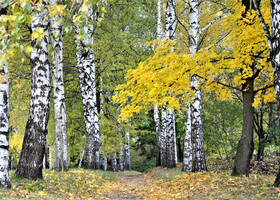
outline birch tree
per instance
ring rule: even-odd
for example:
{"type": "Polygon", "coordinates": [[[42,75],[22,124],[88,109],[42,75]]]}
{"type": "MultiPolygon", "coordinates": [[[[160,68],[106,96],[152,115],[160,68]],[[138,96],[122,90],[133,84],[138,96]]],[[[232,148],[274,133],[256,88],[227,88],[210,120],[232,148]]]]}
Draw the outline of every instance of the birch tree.
{"type": "Polygon", "coordinates": [[[50,108],[50,77],[48,44],[49,44],[49,33],[48,28],[49,26],[48,11],[47,7],[49,2],[45,0],[41,1],[36,1],[33,12],[33,19],[31,23],[32,39],[31,43],[33,48],[31,52],[30,60],[32,73],[31,99],[29,115],[27,122],[22,150],[19,162],[17,167],[16,174],[21,177],[31,179],[43,178],[42,172],[43,164],[43,159],[45,151],[46,141],[46,137],[48,130],[48,124],[50,108]]]}
{"type": "Polygon", "coordinates": [[[161,166],[161,130],[159,114],[158,105],[156,105],[158,104],[154,105],[154,119],[156,126],[156,166],[161,166]]]}
{"type": "MultiPolygon", "coordinates": [[[[0,187],[6,188],[10,188],[11,186],[9,175],[9,120],[9,80],[8,67],[8,63],[9,62],[5,61],[1,63],[0,76],[0,131],[0,169],[1,167],[0,174],[0,187]]],[[[6,14],[7,14],[7,7],[3,7],[3,1],[0,8],[0,11],[1,15],[6,14]]],[[[3,46],[3,48],[4,49],[0,50],[0,54],[4,57],[5,57],[4,46],[5,48],[5,41],[3,38],[1,42],[3,46]]],[[[1,32],[4,33],[7,31],[3,28],[0,28],[1,32]]]]}
{"type": "Polygon", "coordinates": [[[78,50],[77,55],[77,65],[79,72],[80,86],[82,94],[84,110],[84,115],[86,127],[86,152],[85,169],[99,169],[99,121],[97,109],[96,87],[95,74],[95,60],[94,53],[92,47],[94,42],[93,39],[93,25],[90,23],[94,20],[94,15],[92,6],[88,6],[88,10],[85,14],[86,22],[85,20],[86,25],[81,30],[81,27],[76,27],[76,33],[81,36],[83,34],[83,38],[77,41],[77,46],[78,50]]]}
{"type": "MultiPolygon", "coordinates": [[[[191,133],[191,137],[193,152],[192,170],[194,172],[207,170],[205,157],[204,146],[204,142],[202,124],[202,120],[201,91],[199,85],[200,79],[195,75],[191,77],[191,88],[195,95],[190,106],[191,133]]],[[[199,17],[200,13],[199,8],[199,0],[190,0],[189,3],[189,50],[191,55],[197,52],[199,48],[200,36],[200,31],[201,33],[199,22],[199,17]]]]}
{"type": "MultiPolygon", "coordinates": [[[[156,127],[156,154],[157,152],[156,159],[156,166],[160,166],[161,164],[161,138],[161,133],[160,120],[159,115],[158,104],[155,104],[154,107],[154,119],[156,127]]],[[[162,39],[162,29],[161,12],[161,0],[157,0],[157,27],[156,31],[157,35],[157,39],[162,39]]]]}
{"type": "Polygon", "coordinates": [[[131,171],[131,167],[130,152],[130,136],[129,131],[125,131],[125,141],[124,146],[125,158],[124,165],[124,169],[127,170],[131,171]]]}
{"type": "MultiPolygon", "coordinates": [[[[162,111],[162,118],[161,139],[160,143],[161,145],[161,166],[171,168],[176,166],[176,157],[175,159],[177,153],[175,152],[176,140],[173,138],[176,138],[174,117],[174,109],[164,108],[162,111]]],[[[175,30],[176,26],[175,13],[175,0],[167,0],[166,11],[166,15],[165,13],[166,18],[165,31],[165,39],[175,40],[175,30]]],[[[160,29],[160,24],[158,21],[158,29],[160,29]]],[[[160,30],[158,30],[158,34],[160,34],[160,30]]],[[[166,102],[165,107],[167,107],[168,103],[167,104],[166,102]]],[[[158,12],[160,12],[159,9],[158,12]]]]}
{"type": "MultiPolygon", "coordinates": [[[[273,70],[274,85],[276,96],[277,106],[278,122],[278,126],[280,126],[280,72],[280,26],[280,17],[279,19],[280,11],[280,1],[278,0],[272,0],[270,1],[271,5],[271,32],[265,21],[260,9],[260,1],[253,0],[254,6],[257,11],[259,18],[261,22],[267,38],[270,52],[270,57],[273,70]]],[[[279,168],[274,184],[274,186],[279,187],[280,183],[280,170],[279,168]]]]}
{"type": "Polygon", "coordinates": [[[111,171],[115,172],[118,171],[117,162],[116,155],[115,151],[111,156],[111,171]]]}
{"type": "MultiPolygon", "coordinates": [[[[54,106],[55,121],[56,143],[56,154],[54,166],[54,169],[58,170],[69,171],[68,150],[67,136],[66,117],[65,94],[64,92],[63,71],[63,30],[62,25],[58,23],[62,18],[58,14],[51,19],[52,35],[53,59],[53,70],[52,74],[53,84],[54,106]]],[[[60,2],[51,1],[51,6],[54,6],[60,2]]]]}

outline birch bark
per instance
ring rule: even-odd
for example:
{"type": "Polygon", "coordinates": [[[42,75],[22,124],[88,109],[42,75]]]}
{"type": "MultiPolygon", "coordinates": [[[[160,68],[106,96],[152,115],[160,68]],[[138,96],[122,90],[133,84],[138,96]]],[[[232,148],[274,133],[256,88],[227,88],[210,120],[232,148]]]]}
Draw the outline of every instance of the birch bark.
{"type": "Polygon", "coordinates": [[[193,154],[191,133],[191,113],[190,106],[189,104],[189,108],[186,114],[188,117],[186,125],[186,130],[185,134],[184,147],[183,158],[183,162],[182,171],[191,172],[192,168],[192,160],[193,154]]]}
{"type": "Polygon", "coordinates": [[[123,144],[121,144],[120,155],[119,165],[119,169],[120,171],[124,171],[125,167],[124,169],[125,165],[125,150],[123,146],[123,144]]]}
{"type": "MultiPolygon", "coordinates": [[[[202,115],[201,96],[201,92],[200,88],[198,88],[200,80],[196,75],[191,78],[191,87],[194,92],[195,96],[192,103],[190,104],[191,134],[192,146],[193,150],[192,171],[194,172],[203,171],[207,170],[205,157],[204,144],[204,138],[202,126],[202,115]]],[[[190,55],[198,51],[199,45],[200,32],[199,23],[199,17],[200,13],[199,8],[199,0],[189,0],[189,47],[190,55]]]]}
{"type": "MultiPolygon", "coordinates": [[[[161,136],[160,120],[159,115],[158,104],[154,105],[154,119],[156,127],[156,155],[156,166],[160,166],[161,164],[161,138],[160,140],[161,136]]],[[[161,0],[158,0],[157,3],[157,39],[162,39],[162,29],[161,12],[161,0]]]]}
{"type": "MultiPolygon", "coordinates": [[[[94,53],[91,48],[93,44],[93,26],[88,22],[93,20],[93,12],[92,7],[89,7],[89,11],[88,11],[86,16],[87,20],[87,26],[83,27],[83,32],[86,36],[81,40],[77,42],[77,46],[78,50],[76,56],[77,54],[77,66],[79,71],[79,75],[81,91],[83,100],[84,110],[84,115],[86,127],[86,152],[85,169],[99,169],[99,122],[97,108],[96,88],[95,75],[95,62],[94,53]]],[[[76,33],[80,34],[81,30],[76,26],[76,33]]]]}
{"type": "Polygon", "coordinates": [[[162,126],[160,138],[161,147],[161,151],[160,152],[161,156],[160,161],[161,159],[161,165],[163,168],[167,167],[167,146],[166,148],[167,144],[166,139],[167,123],[167,115],[166,104],[162,109],[162,126]]]}
{"type": "Polygon", "coordinates": [[[130,152],[130,135],[128,131],[125,131],[125,146],[124,144],[125,150],[124,148],[125,152],[125,170],[127,170],[131,171],[131,167],[130,152]]]}
{"type": "MultiPolygon", "coordinates": [[[[277,122],[278,120],[278,124],[280,127],[280,17],[279,19],[280,13],[280,0],[271,0],[271,20],[272,24],[271,28],[272,32],[271,43],[271,56],[272,64],[274,71],[274,80],[276,96],[277,106],[277,111],[278,117],[277,122]]],[[[274,186],[279,187],[280,183],[280,169],[279,169],[274,185],[274,186]]],[[[279,166],[280,168],[280,164],[279,162],[279,166]]]]}
{"type": "MultiPolygon", "coordinates": [[[[176,166],[176,159],[177,153],[175,152],[176,148],[176,142],[175,137],[176,139],[175,131],[174,110],[170,109],[166,110],[167,103],[166,102],[165,107],[162,111],[162,120],[161,139],[160,144],[161,142],[161,155],[161,166],[171,168],[176,166]]],[[[165,34],[165,39],[175,40],[175,30],[176,26],[175,13],[175,0],[168,0],[167,3],[166,11],[165,15],[166,17],[165,34]]]]}
{"type": "Polygon", "coordinates": [[[116,153],[113,153],[111,156],[111,171],[115,172],[118,171],[117,164],[116,153]]]}
{"type": "MultiPolygon", "coordinates": [[[[63,73],[63,31],[62,27],[58,22],[60,16],[58,15],[51,19],[52,33],[53,60],[53,71],[52,75],[53,83],[54,108],[55,121],[56,143],[56,154],[54,166],[54,169],[62,171],[69,171],[68,151],[67,134],[66,117],[65,94],[64,90],[63,73]]],[[[60,3],[53,0],[51,0],[51,6],[53,6],[56,4],[60,3]]]]}
{"type": "Polygon", "coordinates": [[[24,178],[33,179],[43,178],[42,172],[44,152],[45,154],[46,137],[48,130],[48,124],[50,108],[50,83],[49,54],[47,45],[49,44],[49,36],[48,27],[49,29],[48,11],[47,6],[49,1],[43,0],[41,4],[39,1],[35,3],[36,10],[34,10],[33,19],[31,23],[31,29],[33,33],[37,29],[42,28],[45,35],[40,43],[33,37],[31,42],[32,48],[30,59],[32,74],[31,99],[30,110],[25,133],[22,150],[18,166],[16,172],[17,175],[24,178]]]}
{"type": "Polygon", "coordinates": [[[156,155],[157,153],[156,158],[156,166],[161,166],[161,135],[160,120],[158,110],[158,105],[156,105],[158,104],[154,105],[154,119],[156,126],[156,155]]]}
{"type": "MultiPolygon", "coordinates": [[[[8,62],[4,61],[6,62],[1,63],[0,76],[0,170],[0,187],[7,188],[11,188],[11,185],[9,175],[9,81],[8,66],[8,62]]],[[[6,13],[7,9],[8,8],[0,8],[1,10],[1,14],[2,14],[6,13]]],[[[2,50],[0,50],[0,55],[5,55],[5,52],[2,50]]],[[[1,33],[6,32],[6,30],[2,28],[1,33]]],[[[3,40],[1,45],[5,46],[5,41],[3,40]]]]}

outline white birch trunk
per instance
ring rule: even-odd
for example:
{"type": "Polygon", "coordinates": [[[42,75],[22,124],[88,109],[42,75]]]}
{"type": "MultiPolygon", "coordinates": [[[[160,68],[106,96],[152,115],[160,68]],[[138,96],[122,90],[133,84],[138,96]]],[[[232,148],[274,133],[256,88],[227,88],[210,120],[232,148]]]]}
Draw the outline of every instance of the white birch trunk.
{"type": "Polygon", "coordinates": [[[88,24],[82,30],[76,27],[76,32],[78,35],[82,31],[86,36],[81,41],[77,41],[77,46],[78,50],[77,54],[77,60],[79,73],[80,85],[82,94],[84,109],[84,113],[86,128],[86,155],[85,168],[92,169],[99,169],[99,122],[97,108],[96,88],[95,71],[95,62],[94,53],[92,49],[91,49],[94,42],[93,39],[93,25],[88,23],[93,20],[93,10],[90,6],[86,16],[88,24]]]}
{"type": "Polygon", "coordinates": [[[123,146],[123,144],[121,144],[120,151],[119,167],[120,172],[121,171],[124,171],[125,161],[125,150],[123,146]]]}
{"type": "Polygon", "coordinates": [[[175,112],[173,109],[173,120],[172,118],[173,122],[173,131],[174,129],[173,134],[172,138],[173,136],[174,153],[173,151],[174,156],[175,166],[178,162],[177,153],[177,147],[176,132],[176,123],[175,116],[175,112]]]}
{"type": "Polygon", "coordinates": [[[114,152],[111,156],[111,171],[115,172],[118,171],[117,164],[116,153],[114,152]]]}
{"type": "MultiPolygon", "coordinates": [[[[160,166],[161,164],[161,135],[160,120],[159,115],[158,104],[154,105],[154,119],[156,127],[156,155],[156,166],[160,166]]],[[[161,0],[157,0],[157,39],[162,39],[163,32],[162,31],[161,11],[161,0]]]]}
{"type": "Polygon", "coordinates": [[[162,110],[162,124],[160,140],[161,146],[161,153],[160,151],[161,157],[161,165],[163,168],[167,167],[167,137],[166,139],[167,132],[166,134],[167,130],[168,123],[167,118],[167,113],[166,106],[165,104],[162,110]]]}
{"type": "Polygon", "coordinates": [[[84,159],[85,150],[83,150],[80,156],[78,167],[80,169],[82,165],[83,157],[84,159]]]}
{"type": "Polygon", "coordinates": [[[156,154],[157,152],[156,159],[156,166],[161,166],[161,135],[160,120],[159,116],[158,105],[156,105],[158,104],[154,105],[154,119],[156,127],[156,154]]]}
{"type": "Polygon", "coordinates": [[[43,159],[45,151],[46,141],[46,136],[48,132],[48,126],[50,107],[50,80],[49,57],[48,47],[49,41],[49,34],[48,27],[49,29],[48,9],[47,7],[49,3],[47,0],[36,1],[33,12],[33,18],[31,24],[31,31],[34,32],[38,29],[43,29],[45,35],[39,43],[36,38],[32,38],[31,44],[34,48],[31,52],[30,59],[32,74],[31,97],[30,110],[28,119],[19,163],[17,167],[16,174],[21,177],[31,179],[35,179],[42,178],[43,159]]]}
{"type": "MultiPolygon", "coordinates": [[[[274,75],[274,84],[276,96],[277,106],[277,110],[278,120],[277,118],[279,129],[280,125],[280,16],[280,0],[271,0],[271,38],[268,37],[269,44],[270,50],[270,54],[274,75]]],[[[274,183],[274,186],[279,187],[280,183],[280,167],[279,170],[274,183]]],[[[270,29],[266,28],[267,35],[270,35],[268,30],[270,29]]],[[[264,27],[265,29],[265,25],[263,22],[264,27]]],[[[256,1],[253,2],[256,4],[256,1]]],[[[280,162],[279,165],[280,166],[280,162]]]]}
{"type": "MultiPolygon", "coordinates": [[[[63,31],[62,26],[57,21],[62,18],[58,15],[51,19],[52,33],[53,60],[53,71],[52,75],[53,81],[54,108],[55,121],[56,143],[56,154],[54,166],[54,169],[58,170],[67,171],[69,170],[68,151],[67,135],[66,116],[65,95],[64,91],[63,72],[63,31]]],[[[55,6],[55,1],[51,0],[51,6],[55,6]]]]}
{"type": "Polygon", "coordinates": [[[167,122],[166,139],[166,146],[167,162],[166,166],[169,168],[177,167],[176,166],[176,164],[175,145],[176,147],[175,134],[176,136],[175,132],[174,127],[175,129],[174,120],[174,110],[172,109],[168,109],[167,112],[167,122]],[[175,144],[174,142],[175,140],[175,144]]]}
{"type": "Polygon", "coordinates": [[[157,0],[157,31],[156,29],[157,33],[157,39],[163,39],[162,36],[163,38],[162,28],[161,13],[161,0],[157,0]]]}
{"type": "Polygon", "coordinates": [[[128,131],[125,131],[125,146],[124,144],[125,150],[124,148],[125,152],[125,170],[127,170],[131,171],[131,167],[130,154],[130,135],[128,131]]]}
{"type": "MultiPolygon", "coordinates": [[[[204,146],[204,142],[202,124],[202,115],[201,96],[201,92],[200,88],[198,88],[200,80],[196,75],[191,78],[191,87],[195,94],[192,104],[190,105],[191,109],[191,131],[193,146],[193,153],[194,153],[193,157],[192,170],[194,172],[207,170],[205,158],[204,146]]],[[[199,17],[200,13],[199,8],[199,4],[198,0],[189,0],[189,47],[190,55],[198,51],[199,45],[200,32],[199,23],[199,17]]]]}
{"type": "MultiPolygon", "coordinates": [[[[0,187],[6,188],[10,188],[11,186],[9,175],[9,83],[8,66],[8,62],[4,61],[5,62],[1,63],[0,70],[0,170],[0,187]]],[[[0,50],[0,54],[5,57],[5,52],[2,51],[4,50],[0,50]]],[[[6,30],[2,28],[1,33],[6,32],[6,30]]],[[[5,43],[2,39],[2,45],[5,46],[5,43]]],[[[4,9],[6,8],[0,8],[2,9],[0,10],[4,9]]]]}
{"type": "MultiPolygon", "coordinates": [[[[172,110],[166,110],[166,108],[164,108],[164,112],[162,112],[162,128],[161,133],[162,135],[161,144],[162,148],[166,148],[164,151],[163,149],[160,151],[166,155],[161,155],[161,159],[165,159],[166,160],[161,160],[162,165],[160,166],[171,168],[176,166],[175,156],[176,142],[176,140],[174,144],[175,137],[175,133],[176,135],[174,128],[175,127],[173,119],[174,111],[172,110]],[[162,143],[163,141],[165,144],[162,143]]],[[[165,39],[175,40],[175,37],[176,20],[175,13],[175,0],[169,0],[167,1],[166,14],[165,39]]],[[[167,103],[165,106],[166,107],[167,103]]]]}
{"type": "Polygon", "coordinates": [[[186,125],[185,139],[184,142],[183,160],[183,162],[182,171],[191,172],[192,168],[192,159],[193,155],[191,135],[191,113],[190,106],[189,104],[189,108],[186,114],[188,117],[186,125]]]}

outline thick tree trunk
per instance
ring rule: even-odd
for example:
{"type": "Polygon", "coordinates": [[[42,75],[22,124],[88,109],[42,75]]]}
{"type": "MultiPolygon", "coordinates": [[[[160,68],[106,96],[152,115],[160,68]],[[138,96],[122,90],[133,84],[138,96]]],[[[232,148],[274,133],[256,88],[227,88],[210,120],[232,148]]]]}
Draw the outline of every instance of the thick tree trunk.
{"type": "Polygon", "coordinates": [[[243,86],[243,90],[242,94],[243,98],[243,122],[242,133],[240,141],[239,141],[236,155],[233,167],[232,175],[244,175],[249,176],[249,174],[250,160],[251,160],[254,148],[253,138],[254,122],[254,109],[252,105],[254,101],[254,79],[252,78],[248,78],[247,77],[246,82],[243,86]]]}
{"type": "MultiPolygon", "coordinates": [[[[280,0],[271,0],[271,27],[272,33],[270,51],[271,51],[271,55],[272,66],[274,70],[274,80],[276,96],[277,105],[278,125],[280,130],[280,19],[279,17],[280,13],[280,0]]],[[[279,170],[275,181],[274,186],[279,187],[280,183],[280,161],[279,164],[279,170]]],[[[279,130],[279,135],[280,133],[280,131],[279,130]]]]}
{"type": "Polygon", "coordinates": [[[156,127],[156,166],[161,166],[161,138],[160,121],[158,107],[158,105],[155,105],[154,108],[154,119],[156,127]]]}
{"type": "Polygon", "coordinates": [[[176,151],[176,139],[175,141],[176,136],[175,129],[174,114],[174,110],[169,109],[168,111],[167,109],[167,123],[166,140],[166,146],[167,162],[166,166],[169,168],[173,168],[176,167],[176,156],[177,158],[176,151]]]}
{"type": "Polygon", "coordinates": [[[186,126],[186,130],[184,144],[183,162],[182,171],[189,172],[187,173],[191,172],[192,168],[192,164],[193,150],[192,146],[191,129],[191,113],[190,106],[189,104],[189,109],[186,113],[188,117],[186,126]]]}
{"type": "MultiPolygon", "coordinates": [[[[96,90],[95,73],[95,62],[94,53],[91,47],[93,44],[93,26],[88,24],[93,18],[93,12],[91,7],[90,7],[86,17],[88,19],[87,26],[83,27],[83,32],[86,36],[81,41],[77,41],[78,52],[77,53],[77,60],[79,73],[80,85],[82,94],[84,109],[84,113],[86,128],[86,152],[85,169],[99,169],[99,122],[97,108],[96,90]]],[[[80,34],[79,28],[75,31],[80,34]]]]}
{"type": "Polygon", "coordinates": [[[42,172],[44,152],[45,154],[46,137],[48,130],[48,124],[50,108],[50,85],[49,54],[47,45],[49,44],[49,34],[48,30],[49,24],[48,16],[47,1],[42,1],[42,5],[38,2],[35,4],[38,10],[34,11],[33,19],[31,23],[31,29],[33,33],[38,27],[44,30],[45,35],[40,44],[34,37],[31,43],[33,47],[30,58],[32,74],[31,97],[30,111],[26,127],[22,150],[19,163],[17,167],[16,174],[21,177],[31,179],[43,178],[42,172]]]}
{"type": "Polygon", "coordinates": [[[194,97],[193,102],[191,105],[191,131],[193,154],[192,172],[206,171],[207,169],[205,156],[204,145],[204,138],[202,123],[202,118],[201,97],[201,90],[196,88],[199,81],[200,80],[193,76],[191,81],[192,89],[195,93],[195,99],[194,97]]]}
{"type": "MultiPolygon", "coordinates": [[[[63,72],[63,31],[62,26],[57,22],[60,18],[58,15],[51,19],[52,31],[52,35],[53,57],[53,71],[52,75],[53,81],[54,108],[55,121],[56,143],[56,155],[55,159],[54,168],[56,170],[69,171],[68,150],[67,136],[66,117],[65,95],[64,91],[63,72]]],[[[54,6],[54,0],[51,1],[52,6],[54,6]]]]}
{"type": "MultiPolygon", "coordinates": [[[[0,187],[6,188],[10,188],[11,186],[9,175],[9,121],[9,84],[8,67],[8,63],[4,62],[0,70],[0,170],[0,187]]],[[[6,55],[5,54],[2,49],[0,52],[2,55],[6,55]]],[[[5,44],[3,41],[2,43],[3,47],[5,44]]],[[[5,29],[0,32],[5,32],[5,29]]],[[[2,7],[1,10],[2,12],[2,7]]]]}
{"type": "MultiPolygon", "coordinates": [[[[193,102],[190,106],[191,124],[191,133],[193,153],[192,168],[193,172],[203,171],[207,170],[204,147],[204,136],[202,126],[202,114],[201,95],[201,91],[199,85],[200,79],[194,75],[191,79],[191,87],[195,95],[193,102]]],[[[190,54],[197,52],[199,48],[199,36],[200,38],[199,17],[200,12],[199,9],[199,4],[198,0],[189,0],[189,48],[190,54]]]]}
{"type": "MultiPolygon", "coordinates": [[[[161,159],[161,166],[171,168],[176,167],[176,147],[176,138],[174,116],[174,111],[170,109],[166,111],[167,102],[162,110],[162,121],[161,138],[161,149],[160,153],[161,159]]],[[[174,40],[175,36],[175,29],[176,25],[175,14],[175,0],[168,0],[167,2],[166,11],[165,15],[166,15],[165,37],[165,39],[167,39],[174,40]]]]}

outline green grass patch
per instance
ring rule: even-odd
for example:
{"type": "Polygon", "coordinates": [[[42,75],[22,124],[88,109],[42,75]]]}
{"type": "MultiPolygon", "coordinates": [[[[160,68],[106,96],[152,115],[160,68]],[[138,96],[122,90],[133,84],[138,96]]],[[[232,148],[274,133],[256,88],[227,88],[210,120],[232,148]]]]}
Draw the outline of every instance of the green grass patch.
{"type": "Polygon", "coordinates": [[[150,169],[155,167],[156,165],[156,161],[141,161],[139,162],[132,162],[131,164],[132,170],[138,171],[141,172],[145,172],[150,169]]]}

